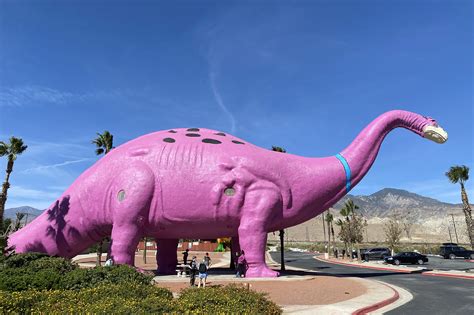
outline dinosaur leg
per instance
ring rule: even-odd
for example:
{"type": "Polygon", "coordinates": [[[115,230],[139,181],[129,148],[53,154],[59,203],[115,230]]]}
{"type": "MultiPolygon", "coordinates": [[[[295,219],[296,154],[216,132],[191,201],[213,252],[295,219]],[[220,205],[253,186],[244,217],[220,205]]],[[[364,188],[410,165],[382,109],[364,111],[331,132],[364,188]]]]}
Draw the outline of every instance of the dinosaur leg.
{"type": "Polygon", "coordinates": [[[275,189],[259,189],[247,193],[245,203],[245,207],[238,231],[241,250],[244,250],[246,259],[248,264],[248,269],[246,273],[246,277],[278,277],[279,273],[267,267],[265,260],[265,255],[267,236],[266,227],[272,215],[276,213],[281,204],[280,195],[275,189]]]}
{"type": "Polygon", "coordinates": [[[135,252],[145,226],[148,215],[151,200],[153,196],[154,184],[154,176],[150,168],[143,163],[134,163],[121,173],[117,174],[116,178],[111,187],[111,208],[113,212],[113,218],[111,238],[112,245],[110,255],[115,264],[125,264],[134,265],[135,252]]]}
{"type": "Polygon", "coordinates": [[[156,256],[158,268],[158,274],[174,274],[175,272],[178,261],[177,258],[177,251],[178,239],[157,239],[157,249],[156,256]]]}

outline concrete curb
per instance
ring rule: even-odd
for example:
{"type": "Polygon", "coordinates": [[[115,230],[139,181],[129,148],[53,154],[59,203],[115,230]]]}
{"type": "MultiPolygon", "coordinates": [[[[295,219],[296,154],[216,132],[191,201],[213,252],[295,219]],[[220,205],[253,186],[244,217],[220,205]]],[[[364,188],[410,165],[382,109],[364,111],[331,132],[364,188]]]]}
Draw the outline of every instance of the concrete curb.
{"type": "Polygon", "coordinates": [[[464,275],[460,272],[453,273],[455,272],[432,271],[428,271],[421,274],[425,276],[430,276],[447,277],[454,278],[465,279],[474,280],[474,274],[470,275],[464,273],[464,275]]]}
{"type": "Polygon", "coordinates": [[[355,314],[359,315],[366,314],[382,314],[382,313],[398,307],[409,302],[413,297],[409,292],[396,286],[389,285],[383,282],[352,277],[348,279],[362,283],[367,289],[367,293],[352,299],[328,305],[288,305],[282,307],[284,314],[299,314],[303,315],[318,314],[328,314],[333,315],[346,314],[344,315],[355,314]]]}
{"type": "MultiPolygon", "coordinates": [[[[385,282],[354,277],[349,278],[360,283],[367,288],[367,293],[355,298],[333,304],[325,305],[301,305],[281,306],[285,314],[318,314],[322,313],[327,314],[355,314],[359,315],[364,314],[381,314],[378,310],[388,311],[396,308],[411,301],[414,297],[408,291],[399,287],[385,283],[385,282]]],[[[272,259],[268,251],[265,258],[274,265],[280,265],[272,259]]],[[[300,268],[288,267],[287,270],[298,270],[310,272],[316,272],[311,270],[300,268]]]]}
{"type": "Polygon", "coordinates": [[[353,312],[352,315],[360,315],[367,314],[376,310],[380,309],[393,303],[399,299],[400,297],[399,292],[394,289],[391,286],[390,289],[392,290],[393,294],[392,296],[386,299],[376,303],[359,309],[353,312]]]}

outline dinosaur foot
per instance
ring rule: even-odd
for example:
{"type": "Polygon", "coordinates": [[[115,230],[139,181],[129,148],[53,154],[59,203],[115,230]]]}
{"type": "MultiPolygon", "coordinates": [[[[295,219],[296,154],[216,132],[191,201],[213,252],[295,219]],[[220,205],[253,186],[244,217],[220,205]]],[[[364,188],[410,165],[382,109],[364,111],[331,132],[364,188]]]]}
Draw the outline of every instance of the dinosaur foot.
{"type": "Polygon", "coordinates": [[[250,267],[245,274],[246,279],[247,278],[252,278],[271,277],[277,277],[280,275],[279,272],[273,270],[264,265],[260,266],[250,267]]]}

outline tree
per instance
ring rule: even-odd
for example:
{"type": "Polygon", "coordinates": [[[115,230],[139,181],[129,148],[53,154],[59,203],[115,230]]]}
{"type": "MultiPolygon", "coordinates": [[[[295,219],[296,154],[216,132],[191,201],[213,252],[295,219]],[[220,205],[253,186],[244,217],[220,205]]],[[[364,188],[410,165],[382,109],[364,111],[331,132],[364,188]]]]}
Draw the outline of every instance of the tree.
{"type": "Polygon", "coordinates": [[[22,221],[25,216],[25,213],[16,213],[16,217],[14,222],[12,219],[8,218],[3,221],[3,225],[0,229],[0,254],[7,254],[13,250],[13,247],[9,248],[7,248],[8,244],[8,236],[12,233],[18,231],[22,226],[22,221]]]}
{"type": "MultiPolygon", "coordinates": [[[[285,270],[284,253],[284,235],[285,231],[283,229],[279,231],[280,242],[281,266],[281,271],[283,271],[285,270]]],[[[283,148],[276,146],[272,146],[272,151],[284,153],[286,153],[286,150],[283,148]]]]}
{"type": "MultiPolygon", "coordinates": [[[[103,134],[97,133],[97,138],[93,139],[91,143],[96,145],[96,155],[107,154],[114,148],[113,145],[113,135],[107,130],[102,133],[103,134]]],[[[103,249],[104,239],[99,242],[99,243],[97,247],[97,259],[96,263],[99,267],[101,265],[101,261],[102,253],[103,249]]]]}
{"type": "Polygon", "coordinates": [[[392,257],[394,254],[395,246],[399,244],[401,236],[403,232],[403,225],[401,221],[400,216],[396,214],[395,214],[390,217],[388,222],[384,224],[384,230],[386,238],[386,241],[392,252],[392,257]]]}
{"type": "Polygon", "coordinates": [[[353,245],[355,244],[357,245],[358,253],[358,259],[360,259],[360,254],[359,243],[363,241],[364,219],[361,215],[357,214],[355,210],[359,209],[359,207],[353,203],[353,201],[349,199],[345,203],[343,207],[340,211],[341,216],[343,216],[343,219],[338,219],[336,223],[340,228],[339,234],[339,238],[344,242],[346,249],[348,244],[351,254],[352,259],[353,245]]]}
{"type": "Polygon", "coordinates": [[[332,246],[334,250],[335,246],[335,241],[333,224],[334,218],[333,213],[332,215],[330,211],[328,208],[325,218],[326,223],[327,221],[328,231],[328,253],[330,253],[331,237],[332,234],[332,239],[333,243],[332,246]]]}
{"type": "Polygon", "coordinates": [[[461,166],[452,166],[449,171],[445,173],[449,180],[454,184],[459,183],[461,187],[461,196],[466,224],[468,237],[470,241],[471,248],[474,249],[474,226],[472,216],[472,211],[469,203],[468,196],[465,190],[464,184],[469,178],[469,167],[463,165],[461,166]]]}
{"type": "Polygon", "coordinates": [[[9,139],[9,143],[4,142],[0,140],[0,157],[7,156],[7,162],[6,177],[4,182],[2,186],[2,190],[0,194],[0,227],[2,227],[6,201],[7,201],[7,193],[10,186],[9,180],[11,174],[13,170],[14,162],[18,156],[22,154],[27,148],[27,145],[24,144],[22,139],[13,136],[9,139]]]}

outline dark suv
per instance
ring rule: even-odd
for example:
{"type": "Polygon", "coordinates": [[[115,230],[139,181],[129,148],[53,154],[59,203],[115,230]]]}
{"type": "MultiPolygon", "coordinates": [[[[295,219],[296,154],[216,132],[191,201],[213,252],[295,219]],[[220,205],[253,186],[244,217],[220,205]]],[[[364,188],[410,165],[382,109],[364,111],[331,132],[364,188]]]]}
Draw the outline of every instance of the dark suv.
{"type": "Polygon", "coordinates": [[[446,259],[454,259],[457,257],[462,257],[468,259],[474,259],[474,251],[465,249],[466,248],[456,245],[458,244],[452,243],[444,243],[440,248],[440,255],[444,257],[446,259]]]}
{"type": "Polygon", "coordinates": [[[366,250],[361,254],[362,259],[367,261],[377,259],[382,260],[386,257],[391,255],[391,251],[387,248],[370,248],[366,250]]]}

